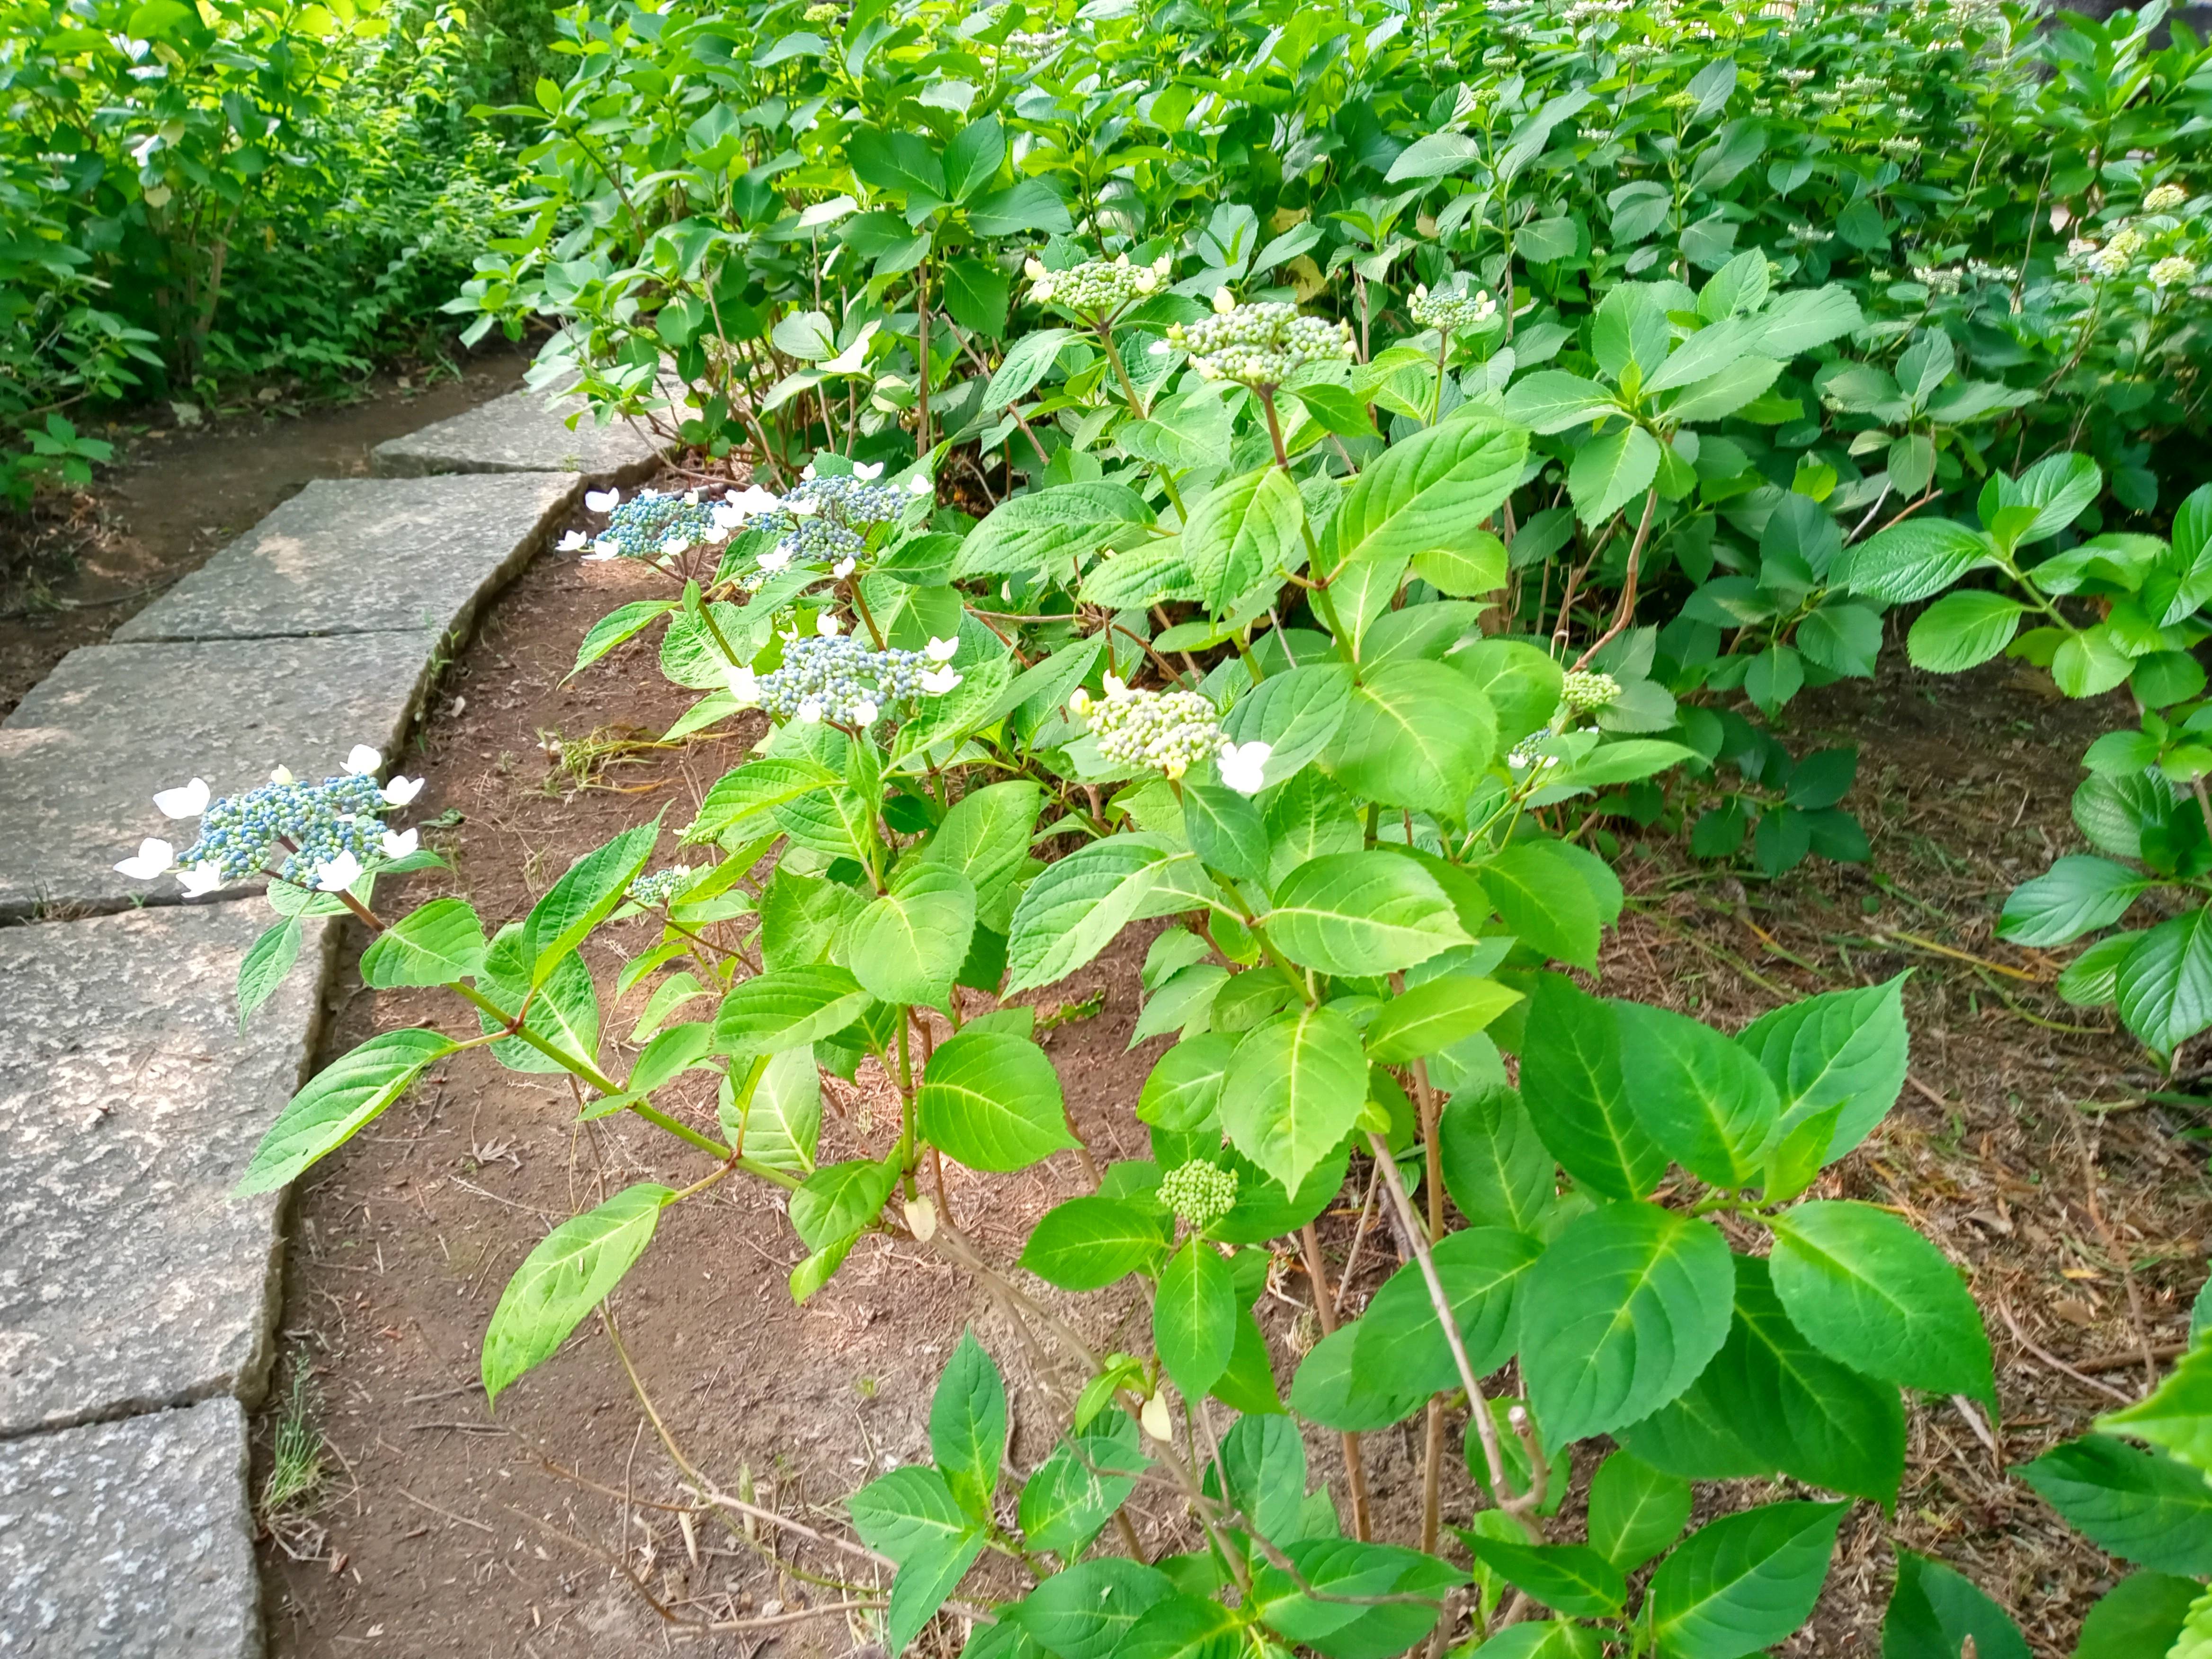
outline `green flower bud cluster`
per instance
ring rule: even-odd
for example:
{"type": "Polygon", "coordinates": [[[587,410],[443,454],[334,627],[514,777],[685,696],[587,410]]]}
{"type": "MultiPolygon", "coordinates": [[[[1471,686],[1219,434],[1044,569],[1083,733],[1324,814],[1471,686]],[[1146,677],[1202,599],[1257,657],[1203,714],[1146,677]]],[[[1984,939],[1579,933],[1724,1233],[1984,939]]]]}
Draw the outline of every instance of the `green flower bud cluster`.
{"type": "Polygon", "coordinates": [[[646,906],[660,906],[668,903],[691,881],[697,872],[691,866],[677,866],[638,877],[629,885],[624,896],[632,902],[646,906]]]}
{"type": "Polygon", "coordinates": [[[1086,721],[1103,759],[1115,766],[1158,771],[1174,781],[1219,752],[1224,744],[1214,705],[1201,695],[1186,691],[1158,692],[1131,690],[1109,675],[1105,699],[1093,699],[1079,690],[1069,702],[1070,709],[1086,721]]]}
{"type": "Polygon", "coordinates": [[[1486,290],[1467,289],[1463,277],[1456,277],[1453,284],[1432,291],[1425,285],[1417,287],[1409,308],[1415,324],[1449,334],[1481,328],[1497,315],[1498,305],[1486,290]]]}
{"type": "Polygon", "coordinates": [[[1162,291],[1171,269],[1170,257],[1164,254],[1152,265],[1133,264],[1125,252],[1113,260],[1090,261],[1060,271],[1048,270],[1040,260],[1029,259],[1024,271],[1030,283],[1030,297],[1038,303],[1052,303],[1077,316],[1115,316],[1139,301],[1162,291]]]}
{"type": "Polygon", "coordinates": [[[1225,380],[1252,387],[1273,387],[1281,385],[1293,370],[1307,363],[1347,359],[1353,354],[1349,324],[1302,314],[1293,304],[1271,301],[1237,306],[1224,288],[1215,295],[1215,314],[1189,324],[1170,325],[1169,342],[1188,353],[1200,375],[1208,380],[1225,380]]]}
{"type": "Polygon", "coordinates": [[[1235,1204],[1238,1186],[1237,1171],[1202,1160],[1193,1160],[1169,1171],[1163,1178],[1158,1194],[1170,1212],[1195,1230],[1203,1230],[1230,1212],[1235,1204]]]}
{"type": "Polygon", "coordinates": [[[2171,214],[2185,205],[2189,198],[2186,189],[2171,182],[2156,186],[2144,196],[2142,205],[2145,211],[2154,214],[2171,214]]]}
{"type": "Polygon", "coordinates": [[[1565,708],[1574,714],[1588,714],[1612,705],[1620,698],[1622,689],[1617,680],[1609,674],[1580,670],[1570,670],[1562,677],[1561,700],[1565,708]]]}

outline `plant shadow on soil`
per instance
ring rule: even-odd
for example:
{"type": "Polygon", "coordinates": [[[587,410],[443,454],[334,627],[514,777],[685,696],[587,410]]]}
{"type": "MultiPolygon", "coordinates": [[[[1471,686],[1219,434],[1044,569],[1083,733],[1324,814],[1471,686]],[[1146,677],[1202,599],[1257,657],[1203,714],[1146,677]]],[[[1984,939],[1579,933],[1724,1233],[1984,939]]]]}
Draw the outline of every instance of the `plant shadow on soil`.
{"type": "MultiPolygon", "coordinates": [[[[1881,679],[1803,698],[1791,746],[1863,745],[1855,809],[1874,841],[1870,868],[1811,864],[1772,884],[1692,865],[1675,839],[1649,840],[1620,864],[1632,898],[1602,963],[1604,988],[1686,1010],[1731,1031],[1780,1001],[1911,970],[1911,1082],[1885,1126],[1814,1190],[1897,1206],[1968,1270],[1996,1343],[2002,1414],[1992,1430],[1946,1400],[1911,1402],[1908,1464],[1893,1535],[1961,1569],[2020,1618],[2041,1656],[2069,1652],[2082,1610],[2120,1571],[2004,1474],[2144,1385],[2141,1348],[2181,1340],[2212,1208],[2191,1110],[2143,1101],[2156,1073],[2108,1015],[2069,1009],[2051,990],[2057,962],[1991,941],[2002,894],[2070,845],[2074,760],[2108,711],[2058,702],[2039,677],[2000,666],[1938,682],[1901,665],[1881,679]]],[[[695,1507],[597,1318],[488,1411],[477,1377],[479,1339],[508,1275],[549,1228],[630,1181],[704,1175],[680,1149],[626,1117],[582,1124],[562,1079],[501,1072],[481,1050],[454,1057],[295,1189],[275,1401],[305,1367],[331,1477],[263,1540],[271,1651],[295,1659],[357,1653],[593,1656],[669,1645],[708,1654],[835,1656],[865,1650],[867,1614],[817,1609],[881,1594],[874,1566],[767,1524],[728,1523],[695,1507]]],[[[801,1249],[767,1188],[736,1179],[675,1210],[611,1303],[624,1347],[676,1447],[711,1481],[807,1527],[844,1533],[841,1499],[886,1468],[926,1457],[927,1408],[939,1367],[971,1323],[1009,1380],[1017,1474],[1047,1455],[1065,1411],[986,1293],[915,1243],[872,1237],[805,1307],[785,1287],[801,1249]]],[[[664,584],[641,567],[545,556],[502,595],[446,677],[406,765],[430,780],[416,816],[463,815],[434,838],[455,867],[413,878],[405,902],[458,890],[492,924],[522,914],[575,856],[654,811],[678,829],[759,727],[668,750],[610,747],[665,728],[686,703],[635,641],[564,686],[577,641],[596,617],[664,584]]],[[[1047,1008],[1104,993],[1101,1011],[1047,1036],[1079,1130],[1102,1159],[1147,1155],[1129,1106],[1164,1039],[1131,1050],[1144,939],[1130,939],[1036,1000],[1047,1008]]],[[[1820,1609],[1783,1655],[1874,1655],[1890,1578],[1890,1522],[1867,1503],[1854,1507],[1820,1609]]],[[[1085,1187],[1069,1154],[1012,1177],[951,1177],[954,1216],[991,1261],[1010,1263],[1036,1214],[1085,1187]]],[[[437,993],[364,991],[355,932],[337,988],[324,1060],[379,1030],[424,1023],[459,1030],[437,993]]],[[[1413,1423],[1363,1437],[1379,1538],[1408,1540],[1419,1528],[1419,1426],[1413,1423]]],[[[855,1086],[826,1081],[823,1158],[881,1154],[898,1132],[896,1095],[865,1065],[855,1086]]],[[[1284,1389],[1313,1321],[1305,1276],[1286,1254],[1258,1307],[1284,1389]]],[[[1100,1350],[1142,1343],[1139,1300],[1115,1292],[1048,1299],[1100,1350]]],[[[1191,1544],[1172,1502],[1141,1488],[1133,1511],[1148,1553],[1191,1544]]],[[[1364,1160],[1322,1230],[1334,1275],[1353,1247],[1364,1160]]],[[[1364,1243],[1346,1306],[1356,1310],[1399,1262],[1387,1231],[1364,1243]]],[[[637,921],[593,949],[603,988],[653,925],[637,921]]],[[[1474,1507],[1449,1421],[1446,1520],[1474,1507]]],[[[1308,1434],[1313,1474],[1343,1492],[1335,1436],[1308,1434]]],[[[1790,1482],[1717,1486],[1705,1511],[1736,1507],[1790,1482]]],[[[643,1006],[641,989],[607,1011],[605,1031],[618,1044],[643,1006]]],[[[938,1631],[921,1651],[957,1652],[957,1632],[938,1631]]],[[[259,1426],[257,1491],[277,1411],[259,1426]]],[[[688,1115],[712,1125],[704,1088],[688,1115]]]]}

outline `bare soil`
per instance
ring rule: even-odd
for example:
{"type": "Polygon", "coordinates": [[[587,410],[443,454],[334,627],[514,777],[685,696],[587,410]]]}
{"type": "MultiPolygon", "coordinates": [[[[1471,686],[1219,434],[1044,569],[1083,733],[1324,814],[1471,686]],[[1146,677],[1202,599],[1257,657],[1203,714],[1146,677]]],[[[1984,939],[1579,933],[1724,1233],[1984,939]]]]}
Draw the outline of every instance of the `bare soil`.
{"type": "MultiPolygon", "coordinates": [[[[705,1165],[627,1118],[581,1124],[562,1079],[502,1072],[479,1051],[455,1057],[296,1188],[282,1333],[287,1357],[274,1401],[301,1371],[329,1476],[312,1498],[264,1518],[266,1607],[276,1655],[586,1655],[681,1649],[705,1655],[837,1656],[863,1650],[878,1570],[799,1529],[847,1537],[839,1500],[886,1467],[926,1455],[926,1408],[939,1366],[970,1323],[1009,1376],[1018,1471],[1049,1450],[1061,1407],[989,1296],[924,1246],[872,1237],[822,1293],[795,1307],[785,1283],[802,1250],[768,1189],[732,1180],[678,1209],[612,1302],[622,1353],[598,1320],[488,1411],[477,1378],[477,1342],[509,1273],[551,1225],[632,1180],[696,1180],[705,1165]],[[671,1445],[703,1480],[783,1519],[728,1525],[686,1492],[671,1445]]],[[[1911,970],[1912,1078],[1894,1114],[1822,1190],[1897,1206],[1968,1270],[1996,1343],[2002,1413],[1993,1425],[1947,1401],[1913,1404],[1907,1480],[1893,1522],[1860,1504],[1814,1625],[1780,1650],[1796,1656],[1875,1655],[1893,1538],[1957,1565],[2015,1613],[2044,1656],[2069,1652],[2081,1611],[2118,1571],[2004,1473],[2144,1386],[2142,1349],[2177,1343],[2200,1279],[2211,1208],[2194,1111],[2144,1101],[2158,1078],[2125,1033],[2056,999],[2054,960],[1991,942],[2002,894],[2075,840],[2066,813],[2079,751],[2103,716],[2001,669],[1940,682],[1899,667],[1880,682],[1808,696],[1792,743],[1858,742],[1865,752],[1851,806],[1874,837],[1870,867],[1810,865],[1775,883],[1694,866],[1674,840],[1651,838],[1622,861],[1632,902],[1602,964],[1606,988],[1685,1008],[1730,1030],[1784,1000],[1911,970]]],[[[461,814],[436,840],[454,861],[386,903],[459,891],[490,921],[521,915],[575,855],[656,810],[677,827],[757,734],[619,753],[611,744],[664,730],[685,703],[635,641],[565,685],[576,641],[597,616],[655,590],[648,571],[544,557],[501,597],[448,674],[409,763],[431,780],[417,817],[461,814]]],[[[1101,1007],[1048,1035],[1078,1127],[1102,1160],[1146,1152],[1128,1105],[1164,1042],[1129,1048],[1144,940],[1126,940],[1043,1000],[1101,1007]]],[[[1036,1212],[1087,1186],[1072,1155],[1013,1177],[952,1178],[951,1213],[985,1257],[1009,1263],[1036,1212]]],[[[896,1095],[869,1069],[826,1088],[825,1157],[882,1153],[897,1132],[896,1095]]],[[[1419,1526],[1418,1424],[1364,1437],[1380,1536],[1406,1540],[1419,1526]]],[[[454,1019],[436,993],[366,993],[349,968],[337,987],[325,1059],[380,1030],[454,1019]]],[[[1260,1305],[1284,1387],[1313,1322],[1308,1281],[1286,1254],[1260,1305]]],[[[1098,1350],[1133,1343],[1142,1313],[1114,1294],[1050,1302],[1098,1350]]],[[[644,998],[611,999],[616,963],[649,941],[636,929],[596,949],[611,1042],[620,1050],[644,998]]],[[[1187,1524],[1169,1499],[1139,1492],[1135,1524],[1148,1553],[1188,1546],[1187,1524]]],[[[1353,1249],[1364,1165],[1322,1229],[1334,1277],[1353,1249]]],[[[1362,1242],[1348,1309],[1399,1264],[1387,1231],[1362,1242]]],[[[1312,1468],[1343,1493],[1334,1436],[1313,1435],[1312,1468]]],[[[1473,1498],[1455,1467],[1446,1518],[1464,1520],[1473,1498]]],[[[1708,1502],[1732,1508],[1773,1489],[1747,1482],[1708,1502]]],[[[258,1481],[277,1407],[262,1424],[258,1481]]],[[[704,1092],[688,1115],[712,1126],[704,1092]]]]}
{"type": "Polygon", "coordinates": [[[527,356],[501,345],[467,360],[456,375],[443,367],[393,370],[372,378],[349,402],[301,404],[270,386],[269,397],[179,424],[170,405],[153,405],[157,419],[111,427],[99,434],[117,446],[118,459],[87,489],[47,491],[24,515],[0,514],[0,715],[5,715],[71,648],[100,642],[146,604],[314,478],[366,476],[374,445],[477,405],[520,386],[527,356]]]}

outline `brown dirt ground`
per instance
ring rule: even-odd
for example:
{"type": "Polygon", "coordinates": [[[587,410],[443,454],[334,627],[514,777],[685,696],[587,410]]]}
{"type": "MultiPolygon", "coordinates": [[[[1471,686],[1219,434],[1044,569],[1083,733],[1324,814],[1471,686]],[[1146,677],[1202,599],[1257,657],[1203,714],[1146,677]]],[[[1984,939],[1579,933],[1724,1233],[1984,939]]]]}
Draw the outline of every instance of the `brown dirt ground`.
{"type": "MultiPolygon", "coordinates": [[[[2072,842],[2066,804],[2100,711],[2059,702],[2004,670],[1941,682],[1899,668],[1881,682],[1808,696],[1795,737],[1867,746],[1853,806],[1874,837],[1871,868],[1811,865],[1776,883],[1698,872],[1670,840],[1649,842],[1623,864],[1632,903],[1603,962],[1606,988],[1690,1009],[1729,1030],[1796,995],[1881,980],[1909,967],[1913,1078],[1893,1116],[1823,1188],[1903,1207],[1970,1272],[1996,1342],[2002,1413],[1992,1435],[1947,1401],[1912,1407],[1909,1470],[1894,1525],[1858,1504],[1815,1621],[1782,1653],[1875,1655],[1893,1538],[1955,1565],[2016,1613],[2044,1656],[2067,1652],[2081,1612],[2117,1571],[2004,1473],[2142,1384],[2138,1344],[2176,1342],[2201,1278],[2211,1201],[2190,1112],[2142,1102],[2156,1075],[2124,1034],[2057,1000],[2051,959],[1990,942],[2003,892],[2072,842]]],[[[501,1072],[480,1052],[459,1055],[299,1185],[294,1204],[278,1402],[303,1370],[311,1421],[327,1437],[329,1478],[311,1500],[264,1520],[266,1608],[276,1655],[594,1655],[679,1646],[699,1654],[844,1655],[864,1640],[865,1625],[825,1607],[877,1594],[874,1568],[782,1527],[727,1528],[691,1504],[597,1321],[488,1412],[477,1378],[477,1341],[507,1277],[546,1229],[627,1181],[706,1173],[627,1118],[581,1125],[557,1079],[501,1072]]],[[[799,1308],[784,1286],[800,1249],[767,1190],[731,1182],[678,1210],[613,1301],[625,1349],[675,1445],[707,1479],[795,1522],[840,1534],[840,1498],[889,1465],[923,1455],[929,1389],[952,1342],[970,1322],[1009,1376],[1018,1470],[1041,1461],[1054,1435],[1054,1396],[990,1299],[934,1254],[908,1241],[868,1240],[828,1288],[799,1308]]],[[[755,734],[624,756],[576,790],[551,745],[663,729],[684,703],[635,641],[569,685],[560,684],[588,623],[659,580],[636,568],[545,558],[501,598],[449,673],[410,762],[431,779],[419,817],[454,809],[464,821],[437,837],[456,868],[413,878],[407,901],[459,890],[489,921],[520,915],[575,855],[654,809],[677,824],[755,734]]],[[[1163,1043],[1130,1051],[1142,941],[1126,940],[1044,1000],[1105,995],[1102,1011],[1049,1035],[1078,1127],[1102,1157],[1144,1155],[1128,1103],[1163,1043]]],[[[1013,1177],[954,1184],[953,1212],[987,1257],[1010,1261],[1035,1214],[1085,1186],[1069,1156],[1013,1177]]],[[[428,1021],[459,1030],[434,993],[367,994],[349,969],[337,988],[326,1059],[378,1030],[428,1021]]],[[[1364,1437],[1380,1537],[1408,1537],[1419,1511],[1416,1429],[1364,1437]]],[[[893,1093],[866,1068],[858,1086],[829,1085],[826,1141],[838,1157],[886,1148],[898,1121],[893,1093]]],[[[1293,1333],[1311,1328],[1305,1279],[1286,1258],[1261,1308],[1286,1385],[1293,1333]]],[[[1112,1346],[1134,1310],[1110,1294],[1057,1303],[1097,1348],[1112,1346]]],[[[1184,1545],[1172,1500],[1139,1491],[1137,1524],[1149,1550],[1184,1545]]],[[[1352,1306],[1398,1264],[1381,1231],[1362,1245],[1352,1306]]],[[[1352,1244],[1362,1179],[1323,1228],[1335,1273],[1352,1244]]],[[[604,988],[621,957],[648,942],[636,927],[598,948],[604,988]]],[[[1342,1491],[1334,1436],[1314,1435],[1312,1467],[1342,1491]]],[[[1472,1500],[1462,1475],[1448,1488],[1447,1518],[1463,1518],[1472,1500]]],[[[1771,1490],[1748,1482],[1706,1501],[1731,1508],[1771,1490]]],[[[606,1021],[622,1036],[643,1001],[635,992],[606,1021]]]]}
{"type": "Polygon", "coordinates": [[[474,406],[520,385],[527,356],[501,344],[465,361],[459,373],[404,367],[374,376],[347,404],[299,404],[272,386],[268,402],[249,398],[184,428],[163,404],[150,423],[112,425],[97,434],[117,445],[118,460],[85,490],[50,490],[25,514],[0,514],[0,715],[4,715],[70,648],[95,643],[312,479],[367,475],[374,445],[474,406]]]}

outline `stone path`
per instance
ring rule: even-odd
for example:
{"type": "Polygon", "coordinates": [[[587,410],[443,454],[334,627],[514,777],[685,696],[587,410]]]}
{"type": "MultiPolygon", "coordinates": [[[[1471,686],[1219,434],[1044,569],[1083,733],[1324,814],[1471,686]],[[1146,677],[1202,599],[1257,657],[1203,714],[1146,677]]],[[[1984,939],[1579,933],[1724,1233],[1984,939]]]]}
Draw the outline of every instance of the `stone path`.
{"type": "Polygon", "coordinates": [[[136,884],[111,868],[144,837],[188,838],[151,805],[153,792],[201,775],[221,794],[260,781],[276,764],[320,777],[357,742],[399,756],[432,677],[491,594],[539,550],[586,483],[642,477],[655,463],[647,441],[629,428],[565,429],[561,407],[520,392],[379,448],[378,478],[313,483],[100,644],[71,652],[0,726],[0,1659],[254,1659],[264,1651],[248,1471],[247,1417],[266,1390],[281,1286],[283,1195],[230,1196],[253,1145],[313,1065],[337,927],[317,927],[283,987],[241,1036],[235,1019],[234,981],[241,954],[272,918],[242,890],[184,904],[173,882],[136,884]]]}

